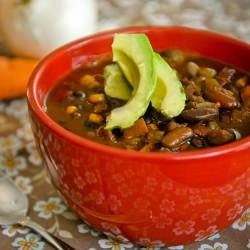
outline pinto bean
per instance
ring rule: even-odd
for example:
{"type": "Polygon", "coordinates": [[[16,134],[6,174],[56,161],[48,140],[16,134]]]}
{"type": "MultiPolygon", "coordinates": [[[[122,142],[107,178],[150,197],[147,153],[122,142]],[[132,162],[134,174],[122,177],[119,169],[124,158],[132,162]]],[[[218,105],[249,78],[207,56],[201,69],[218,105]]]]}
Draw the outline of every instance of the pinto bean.
{"type": "Polygon", "coordinates": [[[227,143],[228,143],[235,140],[235,137],[234,133],[229,131],[225,129],[218,129],[216,130],[212,130],[208,133],[207,137],[208,143],[215,146],[216,145],[221,145],[227,143]]]}
{"type": "Polygon", "coordinates": [[[232,110],[238,107],[238,103],[237,98],[232,94],[234,93],[222,87],[217,80],[213,79],[208,79],[205,81],[205,85],[204,92],[205,96],[211,101],[215,102],[219,102],[221,105],[221,107],[232,110]]]}
{"type": "Polygon", "coordinates": [[[185,120],[190,122],[199,121],[209,121],[215,119],[217,116],[218,118],[219,113],[218,109],[214,108],[210,108],[203,107],[199,108],[196,108],[185,110],[181,113],[181,117],[185,120]]]}
{"type": "Polygon", "coordinates": [[[191,128],[187,127],[179,127],[171,131],[164,136],[162,140],[162,145],[169,148],[177,148],[179,147],[189,139],[193,136],[193,132],[191,128]]]}

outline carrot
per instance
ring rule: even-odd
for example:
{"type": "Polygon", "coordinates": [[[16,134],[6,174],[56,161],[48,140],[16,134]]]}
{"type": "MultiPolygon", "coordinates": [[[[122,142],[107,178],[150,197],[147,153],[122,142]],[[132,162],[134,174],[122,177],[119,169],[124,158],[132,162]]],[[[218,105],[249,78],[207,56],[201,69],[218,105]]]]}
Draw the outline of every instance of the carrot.
{"type": "Polygon", "coordinates": [[[28,80],[33,70],[39,61],[35,59],[20,58],[16,57],[10,58],[11,57],[0,56],[0,99],[8,99],[25,95],[27,86],[28,80]]]}

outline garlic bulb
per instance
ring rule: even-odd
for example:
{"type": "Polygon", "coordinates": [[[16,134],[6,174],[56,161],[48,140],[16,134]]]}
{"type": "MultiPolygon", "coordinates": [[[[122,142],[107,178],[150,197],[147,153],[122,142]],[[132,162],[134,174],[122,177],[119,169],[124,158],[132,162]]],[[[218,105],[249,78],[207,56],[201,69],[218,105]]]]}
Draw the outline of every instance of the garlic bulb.
{"type": "Polygon", "coordinates": [[[90,34],[96,30],[97,18],[97,8],[95,0],[0,0],[0,33],[4,42],[4,44],[8,51],[14,55],[37,58],[41,58],[56,48],[71,41],[90,34]]]}

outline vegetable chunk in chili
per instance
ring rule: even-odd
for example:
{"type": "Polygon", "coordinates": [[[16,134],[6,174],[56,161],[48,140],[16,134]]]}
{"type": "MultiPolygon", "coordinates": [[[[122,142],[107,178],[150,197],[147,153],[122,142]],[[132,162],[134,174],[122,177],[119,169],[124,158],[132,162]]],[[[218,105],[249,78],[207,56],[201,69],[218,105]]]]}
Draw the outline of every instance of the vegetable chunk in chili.
{"type": "Polygon", "coordinates": [[[197,55],[174,49],[158,52],[177,73],[185,91],[186,99],[185,109],[175,118],[169,119],[157,111],[150,104],[145,114],[136,121],[133,126],[125,129],[116,128],[112,130],[105,130],[106,118],[114,108],[124,105],[126,101],[107,96],[104,91],[104,85],[105,79],[103,74],[105,65],[112,64],[112,56],[104,56],[84,65],[70,73],[60,80],[50,92],[46,100],[45,107],[47,114],[66,129],[78,135],[100,143],[129,150],[149,152],[174,152],[212,147],[232,142],[250,134],[250,77],[249,73],[214,60],[197,55]]]}

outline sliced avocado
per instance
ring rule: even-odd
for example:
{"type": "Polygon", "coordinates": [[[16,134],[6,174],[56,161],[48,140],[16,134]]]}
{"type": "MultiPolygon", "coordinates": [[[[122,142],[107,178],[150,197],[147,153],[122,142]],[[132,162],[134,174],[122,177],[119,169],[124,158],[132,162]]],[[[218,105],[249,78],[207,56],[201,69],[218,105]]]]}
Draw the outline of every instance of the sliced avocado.
{"type": "Polygon", "coordinates": [[[113,55],[113,61],[117,63],[127,79],[133,87],[133,91],[131,96],[126,104],[120,107],[113,109],[108,117],[105,129],[111,130],[118,127],[122,129],[130,127],[134,124],[135,121],[139,119],[146,111],[150,102],[156,83],[156,73],[154,61],[154,53],[146,34],[116,34],[112,45],[113,55]]]}
{"type": "Polygon", "coordinates": [[[131,97],[132,88],[124,76],[122,72],[116,64],[111,64],[104,67],[104,79],[105,77],[104,86],[104,90],[107,95],[111,97],[116,98],[123,100],[127,100],[131,97]]]}
{"type": "Polygon", "coordinates": [[[154,91],[151,99],[152,105],[157,111],[161,113],[168,118],[172,118],[177,116],[181,113],[185,106],[185,102],[186,98],[184,90],[182,85],[178,78],[175,70],[171,68],[165,60],[158,54],[154,52],[154,60],[156,68],[157,74],[157,80],[156,87],[154,91]]]}
{"type": "MultiPolygon", "coordinates": [[[[152,105],[156,110],[164,115],[168,118],[172,118],[179,115],[182,111],[184,109],[186,97],[181,83],[178,79],[176,73],[158,53],[154,53],[154,62],[156,67],[157,79],[156,85],[155,89],[151,98],[152,105]]],[[[119,79],[119,84],[113,84],[109,90],[107,88],[106,94],[112,97],[112,96],[123,100],[128,100],[131,95],[131,90],[128,82],[124,77],[119,79]]],[[[119,72],[115,72],[117,74],[122,74],[118,66],[116,69],[119,72]]],[[[109,72],[114,75],[114,72],[109,72]]]]}

